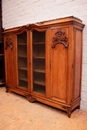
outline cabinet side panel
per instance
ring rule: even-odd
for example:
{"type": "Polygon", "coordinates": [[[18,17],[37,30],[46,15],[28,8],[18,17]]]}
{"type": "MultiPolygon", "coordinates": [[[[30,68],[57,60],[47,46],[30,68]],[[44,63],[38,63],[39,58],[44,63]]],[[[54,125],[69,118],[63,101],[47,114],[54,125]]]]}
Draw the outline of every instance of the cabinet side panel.
{"type": "Polygon", "coordinates": [[[12,36],[8,36],[6,37],[5,38],[5,66],[6,80],[6,84],[12,86],[13,84],[13,66],[14,68],[13,63],[13,48],[12,50],[10,45],[9,45],[12,41],[13,40],[12,36]]]}
{"type": "Polygon", "coordinates": [[[78,98],[80,96],[81,82],[81,68],[82,64],[81,66],[82,62],[80,61],[82,61],[81,57],[82,59],[82,32],[80,30],[76,29],[74,29],[74,38],[75,42],[74,40],[75,44],[75,65],[74,78],[74,99],[78,98]]]}

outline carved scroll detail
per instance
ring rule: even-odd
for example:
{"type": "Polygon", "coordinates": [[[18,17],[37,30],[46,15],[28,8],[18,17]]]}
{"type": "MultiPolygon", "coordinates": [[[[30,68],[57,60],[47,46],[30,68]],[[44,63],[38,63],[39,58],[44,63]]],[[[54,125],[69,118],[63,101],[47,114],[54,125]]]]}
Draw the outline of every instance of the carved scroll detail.
{"type": "Polygon", "coordinates": [[[68,42],[68,38],[65,33],[66,32],[64,32],[60,29],[55,33],[55,37],[52,38],[52,41],[53,43],[51,47],[54,48],[55,48],[57,44],[62,44],[66,47],[64,48],[68,48],[68,46],[69,46],[67,42],[68,42]]]}
{"type": "Polygon", "coordinates": [[[7,37],[6,40],[6,44],[5,48],[6,50],[9,46],[11,50],[13,47],[13,43],[11,38],[9,37],[7,37]]]}
{"type": "Polygon", "coordinates": [[[36,101],[36,98],[29,94],[25,96],[27,97],[25,98],[27,98],[29,102],[34,103],[32,102],[36,101]]]}

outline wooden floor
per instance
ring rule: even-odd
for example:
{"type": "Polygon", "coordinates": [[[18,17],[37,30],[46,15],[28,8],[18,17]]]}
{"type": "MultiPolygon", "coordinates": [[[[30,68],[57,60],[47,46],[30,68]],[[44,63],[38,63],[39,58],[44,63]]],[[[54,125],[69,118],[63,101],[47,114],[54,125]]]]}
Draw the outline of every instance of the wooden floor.
{"type": "Polygon", "coordinates": [[[12,93],[6,93],[4,87],[0,87],[0,130],[87,130],[87,111],[79,110],[78,109],[73,112],[71,116],[71,118],[68,118],[66,113],[59,110],[45,105],[37,102],[33,103],[29,103],[26,98],[16,94],[12,93]]]}

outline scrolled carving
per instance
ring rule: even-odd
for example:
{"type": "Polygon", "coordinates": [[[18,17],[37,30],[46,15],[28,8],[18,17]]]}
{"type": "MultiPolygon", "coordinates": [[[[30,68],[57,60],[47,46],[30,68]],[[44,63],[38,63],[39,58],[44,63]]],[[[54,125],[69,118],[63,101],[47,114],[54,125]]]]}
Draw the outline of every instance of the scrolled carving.
{"type": "Polygon", "coordinates": [[[25,96],[27,97],[25,98],[27,98],[29,102],[34,103],[32,102],[36,101],[36,98],[29,94],[25,96]]]}
{"type": "Polygon", "coordinates": [[[65,33],[66,32],[64,32],[60,29],[55,33],[55,37],[52,38],[52,41],[53,43],[51,47],[54,48],[56,48],[54,47],[58,44],[62,44],[66,47],[64,48],[68,48],[68,46],[69,46],[67,42],[68,42],[68,38],[65,33]]]}
{"type": "Polygon", "coordinates": [[[9,46],[11,50],[13,47],[13,43],[11,38],[9,37],[7,37],[6,40],[6,44],[5,48],[6,50],[9,46]]]}

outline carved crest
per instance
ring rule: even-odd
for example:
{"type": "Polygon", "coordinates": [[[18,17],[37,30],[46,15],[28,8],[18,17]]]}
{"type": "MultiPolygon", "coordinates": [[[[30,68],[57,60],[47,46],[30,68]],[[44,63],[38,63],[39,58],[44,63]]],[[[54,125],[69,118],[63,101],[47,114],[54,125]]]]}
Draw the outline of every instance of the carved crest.
{"type": "Polygon", "coordinates": [[[13,47],[13,43],[11,38],[9,37],[7,37],[6,40],[6,45],[5,49],[7,49],[9,46],[11,50],[13,47]]]}
{"type": "Polygon", "coordinates": [[[68,48],[68,46],[69,46],[67,42],[68,42],[68,37],[67,37],[65,32],[64,32],[60,29],[55,33],[55,37],[52,38],[52,41],[53,43],[51,47],[54,48],[56,48],[54,47],[58,44],[62,44],[66,47],[64,48],[68,48]]]}

